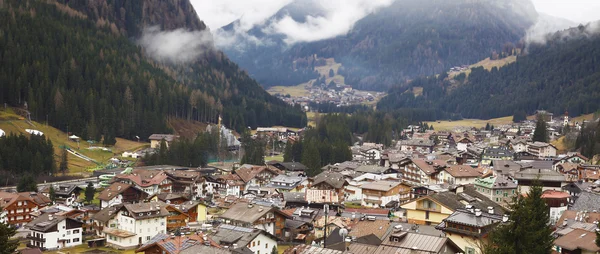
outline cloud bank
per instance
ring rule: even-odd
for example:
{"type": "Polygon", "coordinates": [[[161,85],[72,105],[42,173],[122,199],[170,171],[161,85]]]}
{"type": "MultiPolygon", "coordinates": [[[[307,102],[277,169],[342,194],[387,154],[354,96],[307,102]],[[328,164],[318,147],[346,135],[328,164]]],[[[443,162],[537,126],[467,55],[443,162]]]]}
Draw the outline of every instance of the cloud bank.
{"type": "Polygon", "coordinates": [[[159,61],[167,61],[173,63],[184,63],[193,61],[197,59],[207,52],[213,49],[213,39],[211,34],[208,30],[204,31],[190,31],[183,28],[170,31],[161,31],[158,26],[153,26],[151,27],[145,28],[141,37],[138,42],[145,50],[148,55],[159,61]]]}

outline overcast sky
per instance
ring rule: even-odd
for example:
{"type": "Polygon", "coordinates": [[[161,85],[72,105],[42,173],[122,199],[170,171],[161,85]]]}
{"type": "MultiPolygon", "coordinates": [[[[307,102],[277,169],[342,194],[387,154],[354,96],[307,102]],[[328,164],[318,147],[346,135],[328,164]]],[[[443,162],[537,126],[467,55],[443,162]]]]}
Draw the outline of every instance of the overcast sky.
{"type": "MultiPolygon", "coordinates": [[[[212,0],[191,0],[200,18],[213,30],[225,25],[241,17],[244,21],[245,25],[252,25],[263,21],[293,0],[220,0],[216,1],[212,0]]],[[[586,22],[596,20],[600,20],[600,0],[533,0],[537,10],[544,13],[568,19],[577,22],[586,22]]]]}

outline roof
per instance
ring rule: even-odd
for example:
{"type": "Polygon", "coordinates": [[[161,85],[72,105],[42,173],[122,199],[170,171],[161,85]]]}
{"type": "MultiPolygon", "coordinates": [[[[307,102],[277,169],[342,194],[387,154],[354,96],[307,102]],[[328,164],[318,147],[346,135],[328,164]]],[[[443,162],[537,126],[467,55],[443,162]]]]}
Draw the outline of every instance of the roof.
{"type": "Polygon", "coordinates": [[[527,168],[515,173],[513,177],[517,180],[536,180],[548,182],[565,182],[566,180],[565,176],[560,173],[550,169],[545,169],[527,168]]]}
{"type": "Polygon", "coordinates": [[[514,162],[515,161],[503,160],[495,160],[490,163],[495,171],[501,174],[508,174],[513,173],[519,171],[522,167],[521,165],[514,162]]]}
{"type": "Polygon", "coordinates": [[[415,146],[428,146],[426,147],[434,146],[434,142],[431,140],[415,138],[408,140],[404,140],[400,141],[400,145],[415,146]]]}
{"type": "Polygon", "coordinates": [[[380,174],[386,171],[388,168],[383,167],[375,165],[362,165],[358,167],[354,170],[357,172],[369,173],[380,174]]]}
{"type": "Polygon", "coordinates": [[[4,208],[5,207],[9,206],[18,201],[29,201],[34,202],[32,201],[34,200],[27,196],[21,195],[17,194],[19,193],[0,192],[0,207],[4,208]]]}
{"type": "Polygon", "coordinates": [[[593,210],[599,211],[600,209],[600,194],[598,194],[586,191],[582,191],[577,198],[571,208],[571,210],[584,211],[595,211],[593,210]]]}
{"type": "Polygon", "coordinates": [[[474,187],[470,185],[466,185],[468,186],[464,186],[464,191],[461,193],[456,193],[451,191],[443,192],[436,193],[429,196],[423,197],[420,199],[428,198],[437,202],[454,211],[458,209],[466,207],[466,203],[472,206],[476,209],[480,209],[486,212],[488,207],[493,207],[495,212],[499,214],[504,214],[505,209],[484,195],[483,195],[476,191],[474,187]]]}
{"type": "Polygon", "coordinates": [[[207,243],[212,247],[220,247],[217,243],[202,233],[198,233],[189,235],[184,235],[172,237],[170,235],[164,234],[159,233],[153,237],[150,241],[146,242],[143,246],[136,250],[136,252],[143,252],[149,248],[155,246],[159,246],[167,253],[172,254],[176,254],[183,250],[191,247],[197,245],[203,245],[207,243]]]}
{"type": "Polygon", "coordinates": [[[96,213],[92,218],[96,221],[98,221],[104,223],[108,222],[109,220],[113,218],[123,205],[123,204],[113,206],[105,208],[96,213]]]}
{"type": "Polygon", "coordinates": [[[163,140],[163,139],[168,142],[171,142],[177,138],[178,138],[178,136],[170,134],[152,134],[149,138],[149,140],[163,140]]]}
{"type": "Polygon", "coordinates": [[[283,198],[285,202],[291,202],[302,203],[306,203],[305,194],[305,192],[284,192],[283,194],[283,198]]]}
{"type": "Polygon", "coordinates": [[[476,216],[476,214],[465,209],[457,209],[455,212],[442,221],[445,221],[438,226],[442,230],[445,226],[445,222],[451,222],[457,224],[465,225],[469,226],[482,228],[501,222],[503,218],[503,215],[495,214],[491,214],[482,209],[481,216],[476,216]]]}
{"type": "Polygon", "coordinates": [[[43,252],[38,248],[27,248],[25,249],[19,250],[18,253],[21,254],[42,254],[43,252]]]}
{"type": "Polygon", "coordinates": [[[73,184],[74,185],[59,185],[55,187],[55,193],[56,195],[65,196],[71,195],[74,192],[84,190],[78,186],[73,184]]]}
{"type": "Polygon", "coordinates": [[[134,204],[124,204],[124,208],[121,208],[127,210],[134,219],[145,219],[159,217],[164,217],[169,215],[169,211],[167,209],[167,204],[159,201],[157,202],[140,203],[134,204]]]}
{"type": "Polygon", "coordinates": [[[254,239],[259,235],[263,234],[269,237],[274,237],[266,232],[260,229],[252,228],[239,227],[226,224],[222,224],[210,235],[214,241],[221,245],[226,245],[230,246],[235,243],[241,248],[245,247],[254,239]]]}
{"type": "Polygon", "coordinates": [[[396,187],[397,186],[403,184],[400,182],[389,181],[381,180],[383,181],[379,181],[367,183],[362,185],[361,187],[362,189],[366,189],[380,191],[386,191],[386,192],[396,187]]]}
{"type": "Polygon", "coordinates": [[[31,198],[36,204],[43,206],[44,206],[49,204],[53,202],[47,196],[33,192],[19,192],[21,193],[17,193],[22,196],[31,198]]]}
{"type": "Polygon", "coordinates": [[[424,172],[429,175],[435,173],[437,168],[441,168],[446,166],[446,162],[442,160],[430,160],[416,159],[412,159],[412,162],[420,169],[424,172]]]}
{"type": "Polygon", "coordinates": [[[344,253],[342,251],[324,248],[308,245],[304,244],[299,245],[292,247],[294,248],[289,248],[284,251],[284,254],[340,254],[344,253]]]}
{"type": "Polygon", "coordinates": [[[182,194],[176,193],[160,193],[155,196],[158,198],[158,199],[164,202],[176,199],[184,199],[187,200],[185,201],[190,200],[182,194]]]}
{"type": "Polygon", "coordinates": [[[119,174],[115,176],[113,181],[128,180],[134,183],[138,186],[145,187],[153,186],[154,185],[158,185],[166,179],[169,178],[165,172],[161,171],[137,168],[132,170],[131,174],[119,174]]]}
{"type": "Polygon", "coordinates": [[[98,196],[98,200],[108,201],[112,199],[122,193],[129,188],[133,186],[133,185],[128,184],[119,182],[117,182],[113,183],[104,189],[98,196]]]}
{"type": "Polygon", "coordinates": [[[482,175],[482,169],[478,168],[474,168],[468,165],[451,165],[453,166],[446,167],[444,170],[454,177],[460,178],[461,177],[478,177],[482,175]]]}
{"type": "Polygon", "coordinates": [[[484,151],[483,156],[502,157],[512,157],[513,155],[514,154],[510,151],[506,149],[498,148],[486,148],[484,151]]]}
{"type": "Polygon", "coordinates": [[[202,253],[221,254],[228,254],[232,253],[231,251],[210,246],[200,245],[195,245],[178,252],[181,254],[195,254],[202,253]]]}
{"type": "Polygon", "coordinates": [[[567,193],[562,191],[550,190],[551,189],[543,191],[543,192],[541,196],[542,199],[561,199],[572,198],[570,197],[572,196],[567,193]]]}
{"type": "Polygon", "coordinates": [[[257,205],[250,204],[245,202],[237,202],[221,215],[220,214],[220,218],[224,219],[229,220],[239,221],[247,223],[253,223],[273,210],[275,208],[269,207],[265,207],[257,205]]]}
{"type": "Polygon", "coordinates": [[[358,238],[370,235],[375,235],[378,239],[383,239],[390,226],[390,222],[385,220],[374,220],[376,221],[363,220],[355,224],[350,227],[350,231],[348,235],[349,236],[358,238]]]}
{"type": "Polygon", "coordinates": [[[304,165],[298,162],[280,162],[276,164],[278,164],[286,170],[291,171],[303,171],[307,170],[307,167],[304,165]]]}
{"type": "Polygon", "coordinates": [[[122,238],[126,238],[136,236],[136,234],[135,233],[120,229],[115,228],[111,228],[105,227],[103,230],[104,233],[122,238]]]}
{"type": "MultiPolygon", "coordinates": [[[[389,237],[399,239],[398,242],[391,241],[388,237],[381,245],[377,247],[377,250],[372,252],[379,254],[400,254],[443,253],[443,247],[447,245],[450,240],[446,237],[436,236],[403,231],[403,232],[394,233],[389,237]]],[[[364,252],[355,252],[358,253],[366,253],[364,252]]]]}
{"type": "Polygon", "coordinates": [[[70,220],[77,224],[82,225],[82,223],[75,220],[67,217],[65,216],[61,216],[56,214],[44,213],[27,224],[26,225],[25,227],[30,229],[31,230],[42,232],[47,232],[59,223],[65,220],[70,220]]]}
{"type": "Polygon", "coordinates": [[[519,186],[508,176],[499,174],[501,175],[494,176],[490,176],[485,178],[479,178],[475,180],[474,185],[479,186],[490,189],[515,189],[519,186]]]}
{"type": "Polygon", "coordinates": [[[317,185],[323,183],[325,183],[337,189],[341,188],[345,185],[346,181],[344,177],[341,173],[330,171],[325,171],[313,177],[313,184],[311,185],[317,185]]]}
{"type": "Polygon", "coordinates": [[[259,174],[265,170],[269,170],[272,174],[277,175],[278,173],[267,167],[263,166],[252,166],[250,167],[242,167],[236,170],[235,172],[241,179],[243,181],[246,183],[253,179],[255,176],[259,174]]]}
{"type": "Polygon", "coordinates": [[[595,244],[596,236],[594,232],[587,231],[582,229],[575,229],[567,234],[558,238],[554,241],[554,245],[559,246],[563,249],[574,251],[575,250],[586,250],[591,252],[595,252],[600,251],[600,247],[595,244]]]}
{"type": "Polygon", "coordinates": [[[264,187],[270,188],[289,189],[293,189],[307,179],[307,177],[295,176],[282,175],[278,175],[270,179],[270,182],[264,187]]]}

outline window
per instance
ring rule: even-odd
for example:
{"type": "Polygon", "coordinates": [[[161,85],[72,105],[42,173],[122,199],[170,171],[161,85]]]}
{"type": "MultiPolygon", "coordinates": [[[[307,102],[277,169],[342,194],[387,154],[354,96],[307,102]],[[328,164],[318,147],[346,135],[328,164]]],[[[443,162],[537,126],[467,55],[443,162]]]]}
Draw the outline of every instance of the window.
{"type": "Polygon", "coordinates": [[[255,242],[253,240],[252,245],[252,247],[255,247],[255,242]]]}
{"type": "Polygon", "coordinates": [[[79,238],[74,238],[73,241],[74,243],[79,242],[79,238]]]}
{"type": "Polygon", "coordinates": [[[475,249],[470,247],[466,247],[465,250],[466,250],[466,254],[475,254],[475,249]]]}
{"type": "Polygon", "coordinates": [[[69,230],[67,230],[66,233],[68,235],[70,235],[71,231],[69,230]]]}
{"type": "Polygon", "coordinates": [[[260,240],[258,240],[258,244],[260,247],[260,240]]]}
{"type": "Polygon", "coordinates": [[[265,244],[265,249],[268,249],[268,243],[265,244]]]}
{"type": "Polygon", "coordinates": [[[150,240],[150,236],[147,236],[146,239],[148,242],[150,240]]]}

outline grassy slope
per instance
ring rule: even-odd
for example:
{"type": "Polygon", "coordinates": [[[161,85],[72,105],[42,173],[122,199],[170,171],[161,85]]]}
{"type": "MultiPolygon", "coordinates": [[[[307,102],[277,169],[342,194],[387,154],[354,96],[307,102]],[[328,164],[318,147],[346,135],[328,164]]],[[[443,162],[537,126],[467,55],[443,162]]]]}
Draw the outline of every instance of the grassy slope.
{"type": "MultiPolygon", "coordinates": [[[[77,143],[67,139],[67,134],[53,127],[34,122],[35,127],[30,125],[25,120],[20,120],[18,115],[16,115],[10,110],[4,111],[3,109],[0,113],[0,129],[4,130],[7,134],[11,133],[29,135],[24,129],[35,129],[44,133],[53,143],[55,151],[55,158],[58,164],[61,152],[60,146],[66,145],[86,156],[100,162],[105,162],[113,156],[113,153],[119,154],[125,151],[132,151],[149,145],[149,143],[138,142],[117,138],[117,144],[111,148],[113,152],[107,152],[100,150],[88,150],[89,144],[84,141],[80,142],[80,150],[77,143]]],[[[85,169],[95,167],[95,164],[84,160],[70,154],[68,154],[69,170],[69,174],[77,174],[86,173],[85,169]]]]}
{"type": "Polygon", "coordinates": [[[486,120],[472,119],[465,119],[457,121],[445,121],[427,122],[428,124],[433,126],[435,130],[445,130],[450,131],[457,127],[474,127],[478,128],[485,127],[487,123],[489,123],[496,126],[504,124],[508,124],[512,123],[512,116],[505,117],[486,120]]]}
{"type": "Polygon", "coordinates": [[[515,62],[518,58],[515,56],[510,56],[505,58],[496,60],[490,60],[490,58],[487,58],[479,62],[469,66],[467,70],[459,72],[455,72],[449,73],[449,77],[452,78],[459,74],[464,72],[467,76],[471,73],[471,68],[474,68],[482,66],[487,70],[491,70],[494,66],[499,68],[505,65],[515,62]]]}

